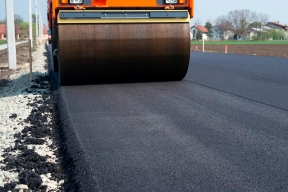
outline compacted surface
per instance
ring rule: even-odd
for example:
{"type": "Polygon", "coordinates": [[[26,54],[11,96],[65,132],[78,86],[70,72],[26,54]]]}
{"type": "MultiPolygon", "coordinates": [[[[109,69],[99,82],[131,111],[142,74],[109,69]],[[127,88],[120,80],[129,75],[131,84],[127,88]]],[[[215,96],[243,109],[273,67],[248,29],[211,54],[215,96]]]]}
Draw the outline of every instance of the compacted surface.
{"type": "Polygon", "coordinates": [[[61,127],[67,138],[67,149],[75,167],[74,171],[75,185],[79,191],[232,191],[288,191],[288,165],[288,97],[288,60],[283,58],[191,52],[190,68],[187,75],[183,81],[177,82],[139,83],[74,86],[63,86],[58,91],[58,103],[60,110],[61,127]]]}

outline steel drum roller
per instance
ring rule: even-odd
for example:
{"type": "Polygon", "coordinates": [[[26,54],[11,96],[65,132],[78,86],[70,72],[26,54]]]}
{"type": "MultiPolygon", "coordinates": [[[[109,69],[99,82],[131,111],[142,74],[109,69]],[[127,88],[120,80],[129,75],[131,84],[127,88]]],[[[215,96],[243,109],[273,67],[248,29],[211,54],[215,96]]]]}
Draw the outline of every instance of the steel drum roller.
{"type": "Polygon", "coordinates": [[[61,75],[60,80],[62,85],[101,83],[143,82],[144,81],[159,81],[180,80],[184,78],[188,69],[190,53],[190,27],[189,23],[157,23],[93,23],[89,24],[73,23],[67,23],[59,24],[58,29],[58,53],[60,62],[59,67],[61,75]]]}

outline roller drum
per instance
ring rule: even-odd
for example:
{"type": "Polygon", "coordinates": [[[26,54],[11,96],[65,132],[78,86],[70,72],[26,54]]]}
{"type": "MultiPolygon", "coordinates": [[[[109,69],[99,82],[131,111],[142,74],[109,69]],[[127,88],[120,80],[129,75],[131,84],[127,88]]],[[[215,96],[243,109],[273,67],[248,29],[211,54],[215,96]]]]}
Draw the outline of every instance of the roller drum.
{"type": "Polygon", "coordinates": [[[85,84],[135,82],[182,80],[185,76],[188,69],[190,53],[190,27],[189,23],[132,23],[126,24],[62,24],[58,26],[58,41],[60,73],[60,80],[62,85],[85,84]]]}

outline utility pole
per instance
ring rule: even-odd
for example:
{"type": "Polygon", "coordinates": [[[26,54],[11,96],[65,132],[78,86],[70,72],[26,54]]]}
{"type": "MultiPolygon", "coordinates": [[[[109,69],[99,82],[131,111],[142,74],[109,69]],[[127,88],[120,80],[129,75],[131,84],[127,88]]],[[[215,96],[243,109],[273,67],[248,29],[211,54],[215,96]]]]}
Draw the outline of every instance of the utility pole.
{"type": "Polygon", "coordinates": [[[33,33],[32,28],[32,11],[31,0],[29,0],[29,39],[31,39],[31,47],[33,47],[33,34],[32,31],[33,33]]]}
{"type": "Polygon", "coordinates": [[[42,38],[42,33],[43,35],[42,31],[42,27],[43,29],[42,24],[42,17],[40,7],[39,9],[39,34],[40,44],[42,44],[43,39],[42,38]]]}
{"type": "Polygon", "coordinates": [[[16,51],[15,38],[15,34],[14,17],[13,4],[13,0],[6,0],[6,27],[8,52],[8,63],[9,69],[17,69],[16,51]]]}
{"type": "Polygon", "coordinates": [[[37,6],[38,2],[37,4],[38,0],[35,0],[36,14],[35,12],[36,18],[36,44],[38,47],[38,26],[39,28],[38,23],[38,6],[37,8],[38,4],[37,6]]]}
{"type": "Polygon", "coordinates": [[[43,44],[43,28],[44,24],[43,26],[43,20],[42,13],[40,11],[41,21],[41,39],[43,44]]]}

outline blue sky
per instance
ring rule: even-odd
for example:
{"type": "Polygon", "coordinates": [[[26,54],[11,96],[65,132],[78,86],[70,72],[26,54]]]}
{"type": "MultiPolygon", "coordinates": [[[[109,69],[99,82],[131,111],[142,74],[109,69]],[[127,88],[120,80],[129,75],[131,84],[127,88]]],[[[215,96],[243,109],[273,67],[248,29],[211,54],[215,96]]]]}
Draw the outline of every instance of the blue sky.
{"type": "MultiPolygon", "coordinates": [[[[28,0],[13,0],[14,6],[14,14],[17,14],[21,16],[24,20],[24,21],[28,21],[29,17],[28,8],[28,0]]],[[[39,7],[41,11],[43,20],[43,23],[47,25],[47,18],[46,14],[47,0],[38,0],[39,7]]],[[[6,16],[6,3],[5,5],[6,0],[0,0],[0,20],[3,20],[6,16]]],[[[36,14],[35,13],[36,11],[35,8],[35,1],[37,0],[31,0],[32,6],[32,13],[36,14]]]]}
{"type": "MultiPolygon", "coordinates": [[[[232,10],[239,9],[248,9],[252,11],[261,12],[270,15],[270,21],[278,21],[282,24],[288,24],[288,0],[276,0],[272,1],[264,0],[242,0],[238,1],[224,0],[214,1],[216,0],[195,0],[195,17],[191,21],[191,25],[193,25],[197,19],[200,23],[204,25],[206,21],[213,22],[219,16],[225,14],[232,10]]],[[[28,0],[13,0],[14,4],[14,13],[19,15],[26,21],[28,21],[28,0]]],[[[42,14],[44,24],[48,25],[47,24],[46,10],[47,4],[47,0],[38,0],[42,14]]],[[[6,15],[5,6],[5,0],[0,0],[0,20],[4,19],[6,15]]],[[[35,13],[35,1],[37,0],[32,0],[32,12],[35,13]]]]}

